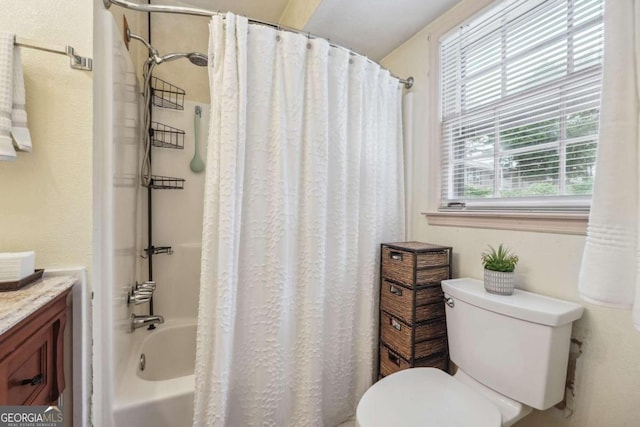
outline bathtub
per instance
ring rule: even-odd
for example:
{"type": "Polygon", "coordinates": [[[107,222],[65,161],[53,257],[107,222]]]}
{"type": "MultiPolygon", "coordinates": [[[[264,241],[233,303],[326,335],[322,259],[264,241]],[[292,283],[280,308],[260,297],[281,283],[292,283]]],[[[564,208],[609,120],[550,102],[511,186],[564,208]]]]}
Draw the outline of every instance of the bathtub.
{"type": "Polygon", "coordinates": [[[196,324],[194,320],[182,321],[168,321],[153,331],[142,329],[135,331],[134,343],[127,362],[123,377],[116,389],[114,400],[114,424],[119,427],[191,427],[193,416],[194,373],[196,342],[196,324]],[[145,370],[140,370],[140,357],[145,354],[145,370]]]}

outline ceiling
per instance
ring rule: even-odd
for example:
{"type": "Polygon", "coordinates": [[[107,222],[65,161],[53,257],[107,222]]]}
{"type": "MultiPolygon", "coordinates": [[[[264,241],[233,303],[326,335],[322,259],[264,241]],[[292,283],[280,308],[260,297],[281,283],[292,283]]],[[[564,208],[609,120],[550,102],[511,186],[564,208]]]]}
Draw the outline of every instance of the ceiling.
{"type": "MultiPolygon", "coordinates": [[[[381,59],[443,13],[461,0],[321,0],[302,30],[330,39],[334,43],[339,44],[363,54],[375,60],[381,59]]],[[[229,11],[263,21],[278,23],[290,0],[174,0],[161,3],[180,3],[213,10],[229,11]]],[[[291,0],[292,1],[309,1],[307,0],[291,0]]]]}
{"type": "Polygon", "coordinates": [[[381,59],[443,13],[459,2],[459,0],[323,0],[317,8],[303,30],[328,38],[333,42],[354,50],[375,60],[381,59]]]}
{"type": "Polygon", "coordinates": [[[224,12],[229,11],[233,13],[268,22],[278,23],[289,1],[290,0],[178,0],[174,1],[170,0],[153,0],[152,4],[177,4],[224,12]]]}

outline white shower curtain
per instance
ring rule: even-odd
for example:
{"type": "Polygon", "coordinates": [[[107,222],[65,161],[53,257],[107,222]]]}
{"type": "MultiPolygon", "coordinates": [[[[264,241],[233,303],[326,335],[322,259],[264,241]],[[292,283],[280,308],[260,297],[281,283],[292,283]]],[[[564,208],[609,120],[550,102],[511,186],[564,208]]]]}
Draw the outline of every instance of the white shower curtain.
{"type": "Polygon", "coordinates": [[[353,414],[359,398],[373,381],[377,336],[377,274],[380,242],[403,240],[404,216],[401,115],[401,93],[397,79],[367,59],[330,46],[327,41],[249,23],[246,18],[230,15],[212,18],[210,48],[211,117],[204,208],[201,287],[198,324],[194,426],[334,426],[353,414]]]}
{"type": "Polygon", "coordinates": [[[640,85],[640,0],[614,0],[605,2],[604,54],[603,82],[599,138],[596,167],[596,175],[586,243],[580,273],[579,288],[582,298],[593,303],[620,308],[633,309],[633,325],[640,331],[640,227],[640,171],[640,109],[639,105],[640,85]]]}

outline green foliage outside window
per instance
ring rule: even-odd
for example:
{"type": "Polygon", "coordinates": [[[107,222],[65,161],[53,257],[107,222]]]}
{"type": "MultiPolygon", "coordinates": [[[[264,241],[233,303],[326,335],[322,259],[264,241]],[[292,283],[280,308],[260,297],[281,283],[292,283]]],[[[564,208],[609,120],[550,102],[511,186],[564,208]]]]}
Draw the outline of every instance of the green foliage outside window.
{"type": "MultiPolygon", "coordinates": [[[[528,147],[557,142],[562,136],[561,118],[554,118],[504,130],[499,133],[500,149],[505,154],[500,157],[501,187],[494,195],[493,183],[494,173],[490,161],[484,167],[478,161],[457,168],[457,174],[466,173],[464,188],[458,187],[458,191],[463,190],[464,197],[472,198],[501,197],[529,197],[558,195],[560,190],[559,180],[564,176],[566,195],[579,195],[590,194],[592,190],[596,145],[595,141],[572,142],[572,140],[597,134],[598,118],[598,110],[594,109],[565,115],[564,131],[566,144],[565,153],[565,172],[560,171],[561,163],[560,153],[557,148],[543,149],[508,155],[509,151],[528,147]],[[475,177],[470,181],[468,176],[475,177]]],[[[494,141],[492,135],[472,135],[463,131],[458,140],[459,148],[457,154],[471,160],[476,154],[485,155],[492,152],[494,141]]]]}

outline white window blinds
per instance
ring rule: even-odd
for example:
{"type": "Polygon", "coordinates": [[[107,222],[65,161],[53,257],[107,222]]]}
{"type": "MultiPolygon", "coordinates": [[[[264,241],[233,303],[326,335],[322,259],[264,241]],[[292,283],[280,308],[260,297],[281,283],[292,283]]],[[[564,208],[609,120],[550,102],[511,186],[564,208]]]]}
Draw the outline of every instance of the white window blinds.
{"type": "Polygon", "coordinates": [[[595,155],[598,133],[603,43],[603,0],[512,0],[500,2],[479,14],[440,40],[442,159],[442,208],[466,207],[472,209],[588,209],[595,170],[595,155]]]}

